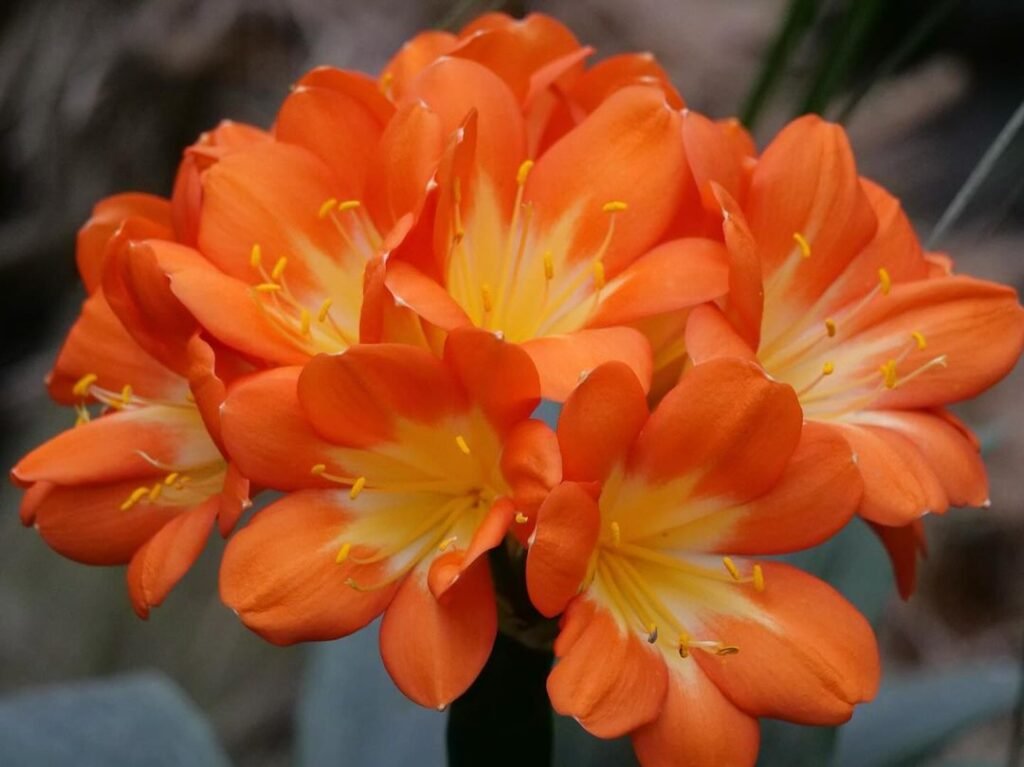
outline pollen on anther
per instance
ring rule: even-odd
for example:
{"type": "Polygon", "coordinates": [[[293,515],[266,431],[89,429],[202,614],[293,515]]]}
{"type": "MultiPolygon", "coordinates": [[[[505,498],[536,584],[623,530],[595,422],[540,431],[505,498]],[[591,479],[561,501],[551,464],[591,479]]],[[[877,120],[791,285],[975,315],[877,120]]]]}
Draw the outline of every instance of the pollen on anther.
{"type": "Polygon", "coordinates": [[[754,564],[752,576],[754,587],[757,592],[763,592],[765,589],[765,579],[763,569],[759,564],[754,564]]]}
{"type": "Polygon", "coordinates": [[[328,298],[323,301],[318,310],[317,317],[318,322],[324,322],[327,318],[333,302],[333,298],[328,298]]]}
{"type": "Polygon", "coordinates": [[[802,258],[809,258],[811,255],[811,248],[810,244],[803,234],[799,232],[793,232],[793,238],[800,250],[802,258]]]}
{"type": "Polygon", "coordinates": [[[891,277],[887,269],[883,267],[878,269],[879,282],[882,294],[887,295],[890,293],[892,285],[891,277]]]}
{"type": "Polygon", "coordinates": [[[358,200],[346,200],[339,203],[337,207],[340,212],[346,212],[360,207],[362,203],[358,200]]]}
{"type": "Polygon", "coordinates": [[[312,475],[317,476],[324,473],[326,470],[326,465],[322,463],[318,463],[311,467],[310,471],[312,475]]]}
{"type": "Polygon", "coordinates": [[[349,496],[351,500],[355,500],[360,495],[366,484],[366,476],[360,476],[354,482],[350,490],[349,496]]]}
{"type": "Polygon", "coordinates": [[[305,308],[300,309],[300,330],[303,335],[308,335],[310,331],[311,321],[311,313],[305,308]]]}
{"type": "Polygon", "coordinates": [[[262,255],[261,246],[257,243],[252,246],[250,253],[250,265],[254,268],[259,268],[262,261],[262,255]]]}
{"type": "Polygon", "coordinates": [[[734,580],[739,581],[741,576],[739,571],[731,557],[725,556],[722,560],[724,566],[734,580]]]}
{"type": "Polygon", "coordinates": [[[927,341],[924,335],[919,331],[912,331],[911,336],[914,341],[916,345],[918,350],[922,350],[926,349],[927,345],[927,341]]]}
{"type": "Polygon", "coordinates": [[[884,386],[888,389],[892,389],[896,387],[898,379],[897,376],[897,362],[893,358],[881,365],[879,369],[883,377],[884,386]]]}
{"type": "Polygon", "coordinates": [[[602,290],[606,283],[606,276],[604,264],[601,260],[598,260],[593,263],[593,273],[595,286],[597,290],[602,290]]]}
{"type": "Polygon", "coordinates": [[[619,525],[616,521],[612,521],[609,526],[612,537],[613,545],[618,546],[621,542],[621,529],[619,525]]]}
{"type": "Polygon", "coordinates": [[[335,562],[338,564],[345,562],[349,555],[351,548],[351,542],[346,542],[341,545],[336,555],[335,562]]]}
{"type": "Polygon", "coordinates": [[[438,551],[443,552],[452,546],[457,540],[457,536],[452,536],[442,541],[438,544],[438,551]]]}
{"type": "Polygon", "coordinates": [[[280,291],[282,289],[281,285],[275,283],[271,283],[262,283],[254,286],[254,290],[261,293],[272,293],[280,291]]]}
{"type": "Polygon", "coordinates": [[[462,435],[457,435],[455,438],[455,442],[460,451],[465,455],[469,455],[471,451],[465,439],[462,435]]]}
{"type": "Polygon", "coordinates": [[[148,493],[148,500],[151,502],[155,502],[159,498],[162,493],[164,485],[160,483],[155,483],[150,489],[148,493]]]}
{"type": "Polygon", "coordinates": [[[82,397],[86,396],[90,387],[98,380],[98,375],[92,373],[88,373],[80,378],[73,387],[72,391],[75,396],[82,397]]]}
{"type": "Polygon", "coordinates": [[[516,177],[516,181],[519,186],[523,186],[525,184],[530,172],[534,165],[534,160],[527,159],[521,163],[518,169],[516,177]]]}
{"type": "Polygon", "coordinates": [[[322,219],[326,218],[331,212],[332,210],[338,203],[335,198],[330,198],[323,202],[318,211],[318,217],[322,219]]]}
{"type": "Polygon", "coordinates": [[[170,472],[164,479],[164,484],[168,486],[173,485],[177,480],[180,476],[178,472],[170,472]]]}
{"type": "Polygon", "coordinates": [[[271,278],[274,280],[279,280],[283,273],[287,265],[287,257],[282,257],[277,260],[271,272],[271,278]]]}
{"type": "Polygon", "coordinates": [[[134,506],[145,496],[150,492],[150,488],[144,486],[135,489],[121,505],[120,508],[123,511],[128,510],[134,506]]]}
{"type": "Polygon", "coordinates": [[[486,283],[481,286],[481,293],[483,308],[485,312],[492,312],[494,304],[493,291],[489,284],[486,283]]]}
{"type": "Polygon", "coordinates": [[[605,203],[602,207],[602,211],[606,213],[612,213],[625,211],[629,208],[626,202],[618,200],[613,200],[605,203]]]}
{"type": "Polygon", "coordinates": [[[544,276],[546,280],[550,281],[554,276],[554,269],[553,256],[552,251],[548,250],[543,253],[544,276]]]}
{"type": "Polygon", "coordinates": [[[120,404],[123,406],[127,406],[130,402],[132,398],[133,392],[132,386],[129,384],[125,384],[122,388],[120,395],[120,404]]]}
{"type": "Polygon", "coordinates": [[[837,329],[836,323],[833,319],[829,318],[824,321],[827,335],[830,339],[836,335],[837,329]]]}
{"type": "Polygon", "coordinates": [[[833,362],[827,360],[823,365],[821,374],[824,376],[829,376],[833,374],[835,370],[835,366],[833,362]]]}
{"type": "Polygon", "coordinates": [[[516,512],[514,519],[517,524],[523,524],[527,523],[529,519],[527,515],[526,515],[521,512],[516,512]]]}

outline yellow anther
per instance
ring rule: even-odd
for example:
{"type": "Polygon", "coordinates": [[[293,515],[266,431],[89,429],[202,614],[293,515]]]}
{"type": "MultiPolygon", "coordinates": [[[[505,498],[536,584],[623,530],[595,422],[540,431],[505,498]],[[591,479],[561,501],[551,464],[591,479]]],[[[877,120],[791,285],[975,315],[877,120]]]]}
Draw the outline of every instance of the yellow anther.
{"type": "Polygon", "coordinates": [[[595,286],[597,290],[603,289],[606,283],[606,276],[604,264],[601,260],[598,260],[593,263],[593,274],[595,286]]]}
{"type": "Polygon", "coordinates": [[[647,626],[647,634],[648,632],[647,641],[651,644],[656,643],[658,638],[658,629],[656,624],[652,623],[647,626]]]}
{"type": "Polygon", "coordinates": [[[261,293],[271,293],[280,291],[283,287],[281,285],[274,283],[260,283],[254,287],[254,290],[261,293]]]}
{"type": "Polygon", "coordinates": [[[517,524],[523,524],[527,523],[529,518],[521,512],[517,512],[514,519],[517,524]]]}
{"type": "Polygon", "coordinates": [[[494,301],[492,288],[489,284],[484,283],[481,288],[481,294],[484,311],[490,313],[493,309],[494,301]]]}
{"type": "Polygon", "coordinates": [[[394,74],[391,72],[385,72],[380,77],[378,85],[380,92],[384,95],[390,97],[390,91],[394,78],[394,74]]]}
{"type": "Polygon", "coordinates": [[[543,262],[545,279],[549,281],[553,279],[554,275],[554,269],[553,256],[552,251],[548,250],[543,253],[543,262]]]}
{"type": "Polygon", "coordinates": [[[828,376],[834,374],[835,368],[834,363],[830,361],[826,361],[823,365],[822,370],[822,376],[828,376]]]}
{"type": "Polygon", "coordinates": [[[317,313],[317,318],[318,322],[324,322],[327,318],[333,302],[333,298],[326,298],[321,304],[317,313]]]}
{"type": "Polygon", "coordinates": [[[911,335],[913,339],[916,344],[918,350],[924,350],[927,346],[927,342],[925,336],[919,331],[913,331],[911,335]]]}
{"type": "Polygon", "coordinates": [[[897,384],[897,361],[894,359],[890,359],[880,366],[880,371],[882,374],[885,387],[889,389],[895,388],[897,384]]]}
{"type": "Polygon", "coordinates": [[[122,511],[130,509],[134,506],[144,497],[149,494],[151,488],[143,486],[135,489],[121,505],[120,508],[122,511]]]}
{"type": "Polygon", "coordinates": [[[455,442],[460,451],[464,454],[469,455],[471,451],[465,439],[462,435],[457,435],[455,438],[455,442]]]}
{"type": "Polygon", "coordinates": [[[155,502],[160,496],[163,490],[164,485],[160,483],[155,483],[151,488],[148,493],[148,500],[151,502],[155,502]]]}
{"type": "Polygon", "coordinates": [[[757,592],[763,592],[765,589],[765,579],[762,567],[758,564],[755,564],[753,568],[753,583],[754,587],[757,592]]]}
{"type": "Polygon", "coordinates": [[[277,260],[271,272],[271,279],[276,281],[280,279],[287,265],[287,257],[282,257],[277,260]]]}
{"type": "Polygon", "coordinates": [[[318,463],[311,467],[311,474],[315,476],[322,474],[326,471],[326,465],[322,463],[318,463]]]}
{"type": "Polygon", "coordinates": [[[125,406],[129,404],[132,398],[133,392],[132,386],[129,384],[125,384],[122,388],[120,396],[120,401],[123,406],[125,406]]]}
{"type": "Polygon", "coordinates": [[[826,329],[827,336],[831,338],[835,336],[837,331],[836,322],[830,318],[823,321],[826,329]]]}
{"type": "Polygon", "coordinates": [[[678,641],[678,650],[681,658],[689,658],[689,644],[691,640],[690,636],[684,632],[680,634],[678,641]]]}
{"type": "Polygon", "coordinates": [[[355,500],[360,495],[366,484],[366,476],[359,476],[353,484],[350,491],[349,496],[351,500],[355,500]]]}
{"type": "Polygon", "coordinates": [[[615,520],[610,523],[610,533],[611,531],[613,545],[616,546],[620,545],[621,541],[621,529],[619,525],[615,520]]]}
{"type": "Polygon", "coordinates": [[[715,655],[720,656],[727,656],[736,654],[739,652],[739,648],[735,646],[729,645],[723,645],[714,650],[715,655]]]}
{"type": "Polygon", "coordinates": [[[517,172],[516,181],[519,186],[523,186],[525,184],[530,172],[534,165],[534,161],[529,159],[522,162],[517,172]]]}
{"type": "Polygon", "coordinates": [[[83,397],[87,396],[90,387],[98,380],[98,376],[92,372],[81,377],[74,385],[72,390],[74,395],[79,397],[83,397]]]}
{"type": "Polygon", "coordinates": [[[304,306],[300,311],[300,330],[303,335],[307,335],[310,333],[311,319],[311,314],[304,306]]]}
{"type": "Polygon", "coordinates": [[[258,244],[253,244],[250,254],[250,265],[254,268],[259,268],[262,261],[262,255],[261,246],[258,244]]]}
{"type": "Polygon", "coordinates": [[[452,536],[438,543],[438,551],[444,552],[456,542],[458,538],[457,536],[452,536]]]}
{"type": "Polygon", "coordinates": [[[883,267],[878,269],[878,274],[881,291],[883,295],[887,295],[891,292],[892,282],[891,277],[888,271],[883,267]]]}
{"type": "Polygon", "coordinates": [[[338,203],[338,210],[341,212],[346,212],[360,207],[362,203],[358,200],[346,200],[338,203]]]}
{"type": "Polygon", "coordinates": [[[739,581],[741,577],[740,573],[733,560],[729,556],[725,556],[722,560],[724,566],[734,580],[739,581]]]}
{"type": "Polygon", "coordinates": [[[802,258],[809,258],[811,255],[811,245],[801,232],[793,232],[793,238],[800,250],[802,258]]]}
{"type": "Polygon", "coordinates": [[[335,198],[330,198],[323,202],[318,211],[318,217],[322,219],[326,218],[332,211],[335,206],[337,206],[338,202],[335,198]]]}
{"type": "Polygon", "coordinates": [[[602,207],[602,212],[610,213],[626,211],[628,209],[628,205],[626,202],[618,200],[613,200],[605,203],[602,207]]]}
{"type": "Polygon", "coordinates": [[[174,484],[180,476],[178,472],[171,472],[165,477],[164,482],[165,485],[169,486],[174,484]]]}
{"type": "Polygon", "coordinates": [[[338,565],[344,563],[348,557],[351,550],[351,542],[346,542],[341,545],[336,555],[335,561],[338,565]]]}

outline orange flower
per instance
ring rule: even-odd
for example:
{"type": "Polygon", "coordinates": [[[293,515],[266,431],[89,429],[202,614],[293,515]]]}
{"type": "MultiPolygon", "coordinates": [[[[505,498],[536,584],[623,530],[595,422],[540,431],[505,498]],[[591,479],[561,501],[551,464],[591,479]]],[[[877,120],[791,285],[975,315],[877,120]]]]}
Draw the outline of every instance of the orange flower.
{"type": "MultiPolygon", "coordinates": [[[[1013,288],[948,273],[948,260],[924,254],[898,202],[880,187],[859,177],[843,129],[808,116],[789,125],[758,159],[742,207],[746,220],[729,193],[717,186],[733,263],[730,292],[721,309],[708,305],[693,312],[686,333],[687,350],[696,363],[724,355],[755,356],[771,377],[794,386],[806,418],[844,437],[855,451],[866,488],[859,514],[876,525],[901,528],[928,512],[942,513],[951,505],[986,505],[989,492],[975,437],[944,406],[977,395],[1002,378],[1014,365],[1024,344],[1024,316],[1013,288]]],[[[905,551],[894,559],[914,564],[906,549],[916,547],[922,531],[916,526],[901,533],[885,532],[887,543],[905,551]]],[[[913,590],[913,568],[899,567],[902,592],[913,590]]]]}
{"type": "Polygon", "coordinates": [[[450,333],[442,360],[419,348],[392,344],[358,345],[337,356],[316,356],[305,368],[278,368],[236,383],[223,406],[224,437],[231,455],[253,481],[291,492],[259,513],[227,545],[221,572],[221,596],[249,627],[276,644],[336,638],[358,630],[384,611],[380,642],[385,665],[400,689],[414,701],[430,707],[444,707],[471,685],[489,655],[497,627],[496,604],[485,552],[501,543],[510,525],[525,524],[540,500],[561,477],[557,446],[552,430],[528,417],[540,400],[537,374],[524,351],[487,333],[469,329],[450,333]]]}
{"type": "Polygon", "coordinates": [[[788,565],[739,558],[792,551],[823,541],[848,521],[860,497],[861,485],[850,449],[842,438],[815,424],[801,425],[800,407],[791,387],[768,380],[756,367],[742,360],[717,360],[690,370],[649,416],[641,384],[622,363],[609,363],[593,371],[568,399],[557,428],[565,478],[540,507],[527,562],[527,583],[532,601],[546,616],[565,611],[554,650],[560,659],[548,679],[548,691],[555,710],[574,717],[595,736],[610,738],[630,733],[642,764],[675,764],[682,754],[688,764],[754,764],[758,745],[757,717],[765,716],[809,724],[836,724],[848,719],[854,705],[875,695],[879,673],[877,650],[868,622],[832,588],[788,565]]]}

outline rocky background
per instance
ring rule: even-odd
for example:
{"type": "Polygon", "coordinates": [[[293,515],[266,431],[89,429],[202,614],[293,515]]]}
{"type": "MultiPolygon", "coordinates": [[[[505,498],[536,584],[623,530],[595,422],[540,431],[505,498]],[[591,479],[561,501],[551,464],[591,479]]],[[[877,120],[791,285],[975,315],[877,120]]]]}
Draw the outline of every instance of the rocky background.
{"type": "MultiPolygon", "coordinates": [[[[292,80],[314,64],[327,64],[376,71],[405,39],[424,26],[457,26],[480,10],[544,11],[558,16],[601,53],[649,49],[664,63],[691,107],[717,117],[742,110],[789,3],[782,0],[563,0],[500,3],[382,0],[6,0],[0,7],[0,425],[0,463],[8,467],[27,449],[70,423],[71,416],[48,403],[41,382],[83,296],[73,270],[73,234],[98,198],[128,188],[167,194],[180,150],[224,116],[266,126],[292,80]]],[[[1017,0],[890,0],[862,35],[842,1],[826,2],[807,34],[796,44],[754,131],[762,144],[787,119],[810,105],[836,117],[861,94],[847,123],[863,171],[898,194],[925,238],[976,162],[1024,96],[1024,6],[1017,0]],[[839,40],[860,34],[860,45],[824,101],[820,98],[821,64],[839,40]]],[[[0,695],[40,685],[146,668],[160,669],[175,679],[211,717],[218,736],[238,765],[290,764],[296,696],[303,681],[304,648],[274,649],[244,630],[216,598],[217,542],[164,606],[145,623],[134,618],[124,592],[122,571],[81,567],[57,557],[17,521],[17,492],[6,486],[0,493],[0,695]]],[[[993,489],[991,510],[959,510],[927,522],[932,550],[919,593],[910,603],[890,602],[881,632],[888,674],[914,668],[950,669],[1003,657],[1020,658],[1024,636],[1024,428],[1024,370],[1019,370],[993,391],[960,411],[984,440],[993,489]]],[[[935,245],[956,255],[958,270],[1024,287],[1024,143],[1021,135],[992,172],[956,227],[935,245]]],[[[958,737],[943,756],[967,764],[1004,764],[1018,722],[1008,713],[958,737]]],[[[375,663],[371,643],[364,642],[365,663],[375,663]]]]}

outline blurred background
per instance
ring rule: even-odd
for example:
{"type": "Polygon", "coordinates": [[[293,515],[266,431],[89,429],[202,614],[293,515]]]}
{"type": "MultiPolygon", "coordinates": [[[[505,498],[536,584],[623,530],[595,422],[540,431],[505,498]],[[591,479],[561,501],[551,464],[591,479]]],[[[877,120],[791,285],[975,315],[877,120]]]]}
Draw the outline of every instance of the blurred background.
{"type": "MultiPolygon", "coordinates": [[[[403,41],[425,27],[455,28],[483,10],[542,11],[560,18],[601,55],[647,49],[659,58],[692,108],[717,117],[741,115],[762,145],[790,117],[808,110],[846,123],[863,173],[898,194],[924,240],[1024,97],[1024,4],[1018,0],[553,0],[542,2],[227,0],[7,0],[0,7],[0,408],[0,464],[9,467],[29,448],[71,424],[74,417],[47,402],[42,381],[83,297],[73,266],[74,233],[99,197],[129,189],[168,194],[181,149],[225,116],[266,126],[293,79],[318,63],[377,72],[403,41]]],[[[59,714],[44,695],[57,684],[154,669],[175,681],[184,696],[154,676],[133,677],[123,684],[157,689],[187,716],[202,710],[210,719],[191,734],[237,765],[396,763],[411,747],[417,764],[442,763],[443,716],[415,709],[388,688],[369,633],[339,649],[273,648],[246,631],[216,597],[217,542],[148,623],[136,620],[127,601],[122,570],[89,568],[63,560],[18,523],[18,492],[5,485],[0,495],[0,733],[25,732],[59,714]]],[[[829,575],[876,615],[889,680],[947,680],[906,699],[906,684],[864,716],[891,719],[891,729],[916,737],[895,762],[872,761],[856,738],[840,739],[840,757],[852,764],[1014,765],[1022,737],[1018,682],[1024,641],[1024,370],[1019,370],[959,414],[980,434],[991,475],[992,508],[958,511],[926,521],[931,551],[918,594],[907,604],[896,598],[884,557],[856,530],[836,545],[865,547],[872,566],[829,575]],[[910,700],[929,701],[927,734],[916,731],[910,700]]],[[[956,222],[933,245],[954,255],[958,271],[1024,287],[1024,138],[1021,134],[987,173],[956,222]]],[[[561,725],[558,749],[573,764],[630,763],[629,749],[613,745],[595,752],[579,733],[561,725]]],[[[115,714],[89,737],[141,737],[140,710],[115,714]]],[[[776,739],[783,744],[823,734],[787,731],[776,739]]],[[[138,755],[125,764],[177,763],[138,755]]],[[[825,550],[814,565],[828,574],[831,553],[825,550]]],[[[160,745],[169,760],[182,741],[160,745]]],[[[85,686],[83,701],[103,691],[85,686]]]]}

